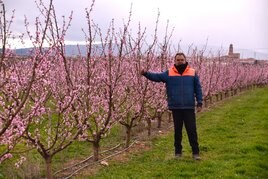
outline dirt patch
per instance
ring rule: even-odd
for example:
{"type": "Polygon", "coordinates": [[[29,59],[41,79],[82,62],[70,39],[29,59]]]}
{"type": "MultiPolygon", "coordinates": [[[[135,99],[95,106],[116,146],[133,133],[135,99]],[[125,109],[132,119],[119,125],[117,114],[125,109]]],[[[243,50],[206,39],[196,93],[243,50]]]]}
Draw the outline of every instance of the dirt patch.
{"type": "MultiPolygon", "coordinates": [[[[157,138],[160,136],[166,135],[168,133],[172,130],[173,130],[173,123],[169,121],[165,120],[166,121],[162,121],[162,123],[161,128],[157,128],[157,121],[152,121],[152,127],[150,132],[151,136],[148,136],[148,130],[147,130],[145,125],[142,125],[143,130],[138,131],[140,132],[135,131],[134,139],[129,148],[126,149],[123,144],[104,154],[100,156],[100,160],[99,161],[95,161],[89,160],[82,164],[78,167],[74,167],[68,171],[60,173],[58,173],[57,178],[70,178],[67,176],[70,176],[73,172],[73,176],[80,177],[85,177],[95,175],[98,171],[104,167],[108,167],[113,163],[125,163],[131,160],[133,154],[136,155],[142,154],[144,152],[152,149],[152,139],[157,138]],[[79,167],[84,168],[80,170],[79,167]],[[77,168],[79,171],[76,172],[77,168]]],[[[77,160],[68,162],[69,167],[71,165],[80,163],[82,161],[78,161],[77,160]]],[[[110,149],[105,149],[103,146],[102,150],[108,150],[110,149]]]]}

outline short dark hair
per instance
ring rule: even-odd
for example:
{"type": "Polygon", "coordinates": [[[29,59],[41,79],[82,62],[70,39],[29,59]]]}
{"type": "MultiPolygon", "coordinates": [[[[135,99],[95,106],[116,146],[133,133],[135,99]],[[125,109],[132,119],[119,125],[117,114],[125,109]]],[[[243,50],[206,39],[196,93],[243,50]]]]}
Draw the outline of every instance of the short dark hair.
{"type": "Polygon", "coordinates": [[[186,58],[186,57],[184,53],[176,53],[175,58],[178,56],[184,56],[185,60],[186,58]]]}

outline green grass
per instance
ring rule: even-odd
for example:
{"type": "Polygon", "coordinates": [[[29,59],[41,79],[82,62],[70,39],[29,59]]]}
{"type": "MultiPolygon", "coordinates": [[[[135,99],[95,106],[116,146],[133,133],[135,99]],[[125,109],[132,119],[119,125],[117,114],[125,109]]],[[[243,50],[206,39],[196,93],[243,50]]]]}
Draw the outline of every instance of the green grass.
{"type": "MultiPolygon", "coordinates": [[[[27,152],[22,152],[28,149],[24,144],[19,144],[13,152],[13,157],[6,161],[0,165],[0,179],[9,178],[36,178],[45,177],[45,162],[38,152],[34,149],[27,152]],[[27,158],[20,168],[15,168],[15,164],[19,159],[21,155],[27,158]]],[[[88,142],[82,141],[76,141],[66,149],[59,153],[54,156],[52,165],[53,167],[53,172],[57,171],[72,164],[76,163],[85,159],[93,154],[92,149],[92,144],[88,142]]],[[[120,141],[122,142],[122,126],[116,126],[111,129],[108,137],[104,137],[101,143],[101,150],[105,150],[112,147],[116,146],[120,141]]]]}
{"type": "Polygon", "coordinates": [[[152,149],[138,154],[129,154],[130,159],[126,162],[112,161],[111,160],[108,167],[103,167],[93,176],[88,176],[85,178],[114,178],[118,179],[122,178],[268,178],[268,87],[248,91],[241,95],[230,98],[226,100],[222,103],[218,103],[212,110],[198,114],[197,119],[197,124],[202,161],[193,161],[191,157],[191,152],[186,135],[184,130],[183,144],[184,148],[183,153],[183,158],[179,160],[174,159],[173,153],[173,131],[163,137],[158,138],[153,140],[152,145],[152,149]]]}
{"type": "MultiPolygon", "coordinates": [[[[93,177],[88,174],[81,174],[75,178],[162,178],[268,178],[268,136],[267,132],[268,126],[268,87],[248,91],[243,94],[227,99],[223,102],[217,104],[211,110],[202,112],[197,115],[197,124],[202,161],[198,162],[193,161],[191,157],[191,150],[184,130],[183,145],[183,159],[179,160],[174,160],[173,137],[173,130],[161,137],[155,138],[151,141],[144,142],[151,147],[151,150],[132,153],[127,154],[129,160],[123,161],[109,160],[109,167],[102,167],[93,177]]],[[[13,158],[0,165],[0,178],[37,178],[44,177],[44,162],[36,150],[31,150],[33,151],[15,154],[13,158]],[[27,158],[26,162],[18,169],[13,166],[21,154],[27,158]]],[[[53,171],[61,170],[63,166],[68,166],[72,163],[78,162],[92,154],[92,147],[90,143],[82,142],[76,142],[65,150],[56,155],[53,159],[53,171]]],[[[109,135],[102,140],[101,144],[102,150],[113,147],[120,142],[123,142],[124,130],[122,126],[115,126],[109,135]]],[[[21,144],[16,147],[16,152],[26,150],[24,145],[21,144]]],[[[87,173],[91,172],[83,171],[87,173]]]]}

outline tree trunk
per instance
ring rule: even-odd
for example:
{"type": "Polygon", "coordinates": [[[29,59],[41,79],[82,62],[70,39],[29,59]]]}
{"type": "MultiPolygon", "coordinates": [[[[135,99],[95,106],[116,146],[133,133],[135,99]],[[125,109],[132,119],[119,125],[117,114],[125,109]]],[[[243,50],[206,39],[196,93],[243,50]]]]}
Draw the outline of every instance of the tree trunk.
{"type": "Polygon", "coordinates": [[[231,97],[234,96],[234,89],[231,89],[230,91],[231,93],[231,97]]]}
{"type": "Polygon", "coordinates": [[[47,156],[49,157],[45,158],[46,166],[46,175],[47,179],[52,179],[53,178],[52,173],[52,157],[51,156],[47,156]]]}
{"type": "Polygon", "coordinates": [[[147,130],[148,134],[147,132],[149,138],[151,135],[151,119],[148,118],[147,121],[147,130]]]}
{"type": "Polygon", "coordinates": [[[161,128],[162,120],[162,113],[161,112],[157,112],[157,120],[158,124],[157,122],[157,128],[161,128]]]}
{"type": "Polygon", "coordinates": [[[126,128],[126,140],[125,147],[128,148],[130,144],[131,134],[132,128],[129,126],[125,126],[126,128]]]}
{"type": "Polygon", "coordinates": [[[94,141],[93,144],[93,157],[94,161],[98,161],[99,159],[99,150],[100,146],[99,145],[99,141],[94,141]]]}
{"type": "Polygon", "coordinates": [[[168,120],[169,118],[168,122],[171,123],[172,121],[172,114],[169,110],[168,115],[168,120]]]}
{"type": "Polygon", "coordinates": [[[225,93],[225,98],[229,97],[228,96],[228,89],[225,93]]]}
{"type": "Polygon", "coordinates": [[[207,97],[205,97],[204,102],[204,107],[207,108],[208,106],[207,97]]]}
{"type": "Polygon", "coordinates": [[[212,104],[213,103],[212,98],[212,96],[209,96],[209,104],[212,104]]]}

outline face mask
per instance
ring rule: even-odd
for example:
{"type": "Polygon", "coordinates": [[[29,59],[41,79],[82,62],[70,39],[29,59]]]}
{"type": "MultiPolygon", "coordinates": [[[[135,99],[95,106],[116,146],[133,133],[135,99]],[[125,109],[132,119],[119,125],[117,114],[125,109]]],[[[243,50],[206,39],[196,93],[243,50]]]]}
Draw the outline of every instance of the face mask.
{"type": "Polygon", "coordinates": [[[181,68],[185,68],[186,67],[188,63],[187,62],[184,64],[180,64],[178,65],[174,64],[176,67],[181,68]]]}
{"type": "Polygon", "coordinates": [[[182,74],[186,68],[188,64],[187,61],[185,64],[175,65],[176,68],[179,73],[182,74]]]}

